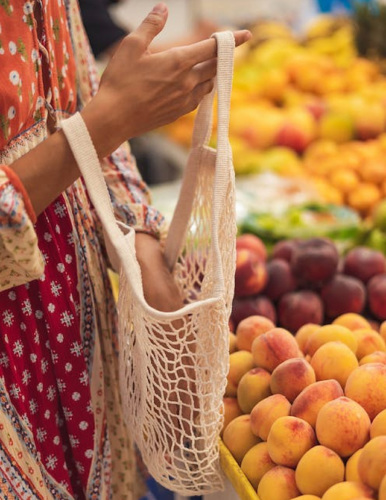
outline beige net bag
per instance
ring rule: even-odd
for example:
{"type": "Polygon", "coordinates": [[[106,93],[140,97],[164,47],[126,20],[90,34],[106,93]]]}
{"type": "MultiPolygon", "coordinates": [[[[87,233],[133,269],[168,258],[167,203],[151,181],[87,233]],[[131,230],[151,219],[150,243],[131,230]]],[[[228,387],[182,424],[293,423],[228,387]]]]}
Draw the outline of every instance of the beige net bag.
{"type": "Polygon", "coordinates": [[[233,63],[234,38],[231,32],[215,33],[218,47],[217,95],[218,122],[217,131],[217,151],[207,145],[211,134],[214,91],[200,103],[196,118],[191,150],[185,172],[179,198],[165,244],[165,256],[178,284],[185,301],[184,308],[174,312],[160,312],[149,306],[144,299],[140,268],[135,253],[134,230],[115,221],[100,167],[84,161],[79,151],[82,147],[81,133],[73,124],[77,118],[73,117],[63,123],[63,128],[82,172],[92,201],[103,224],[108,244],[113,247],[111,258],[119,262],[120,272],[119,301],[120,379],[122,399],[128,427],[152,476],[164,486],[183,495],[212,493],[223,488],[223,479],[220,467],[218,440],[222,424],[222,403],[228,369],[228,323],[234,286],[236,225],[235,210],[234,174],[228,137],[229,113],[233,63]]]}

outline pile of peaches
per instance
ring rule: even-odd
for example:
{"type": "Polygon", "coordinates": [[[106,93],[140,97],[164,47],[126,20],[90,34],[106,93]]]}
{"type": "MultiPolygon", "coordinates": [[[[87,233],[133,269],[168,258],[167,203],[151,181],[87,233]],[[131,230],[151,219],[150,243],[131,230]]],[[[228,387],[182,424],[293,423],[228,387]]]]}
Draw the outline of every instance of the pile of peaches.
{"type": "Polygon", "coordinates": [[[386,258],[382,252],[362,246],[354,247],[342,256],[334,242],[326,238],[292,239],[277,242],[268,258],[266,248],[261,239],[252,234],[243,234],[237,238],[236,246],[237,250],[235,281],[235,293],[230,321],[230,329],[234,332],[241,320],[252,315],[260,315],[265,316],[278,326],[294,332],[306,323],[321,324],[330,323],[339,316],[346,313],[362,314],[376,330],[381,322],[386,320],[386,258]]]}
{"type": "Polygon", "coordinates": [[[347,313],[337,317],[328,325],[307,324],[294,331],[278,327],[269,319],[260,315],[253,315],[241,320],[234,333],[230,333],[230,365],[224,402],[223,441],[256,491],[260,500],[288,500],[292,499],[315,500],[355,500],[371,499],[386,500],[386,320],[381,324],[377,332],[361,314],[347,313]]]}

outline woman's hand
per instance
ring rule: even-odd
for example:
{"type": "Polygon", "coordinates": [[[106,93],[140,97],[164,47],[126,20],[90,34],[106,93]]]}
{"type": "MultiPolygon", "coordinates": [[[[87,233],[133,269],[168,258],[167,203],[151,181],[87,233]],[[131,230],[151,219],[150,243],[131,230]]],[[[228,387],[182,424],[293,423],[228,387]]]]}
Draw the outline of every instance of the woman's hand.
{"type": "MultiPolygon", "coordinates": [[[[99,91],[82,112],[85,121],[100,157],[104,156],[112,151],[127,139],[144,133],[173,121],[196,108],[204,96],[212,90],[214,78],[216,74],[216,40],[212,38],[186,46],[174,48],[152,54],[149,47],[153,40],[164,28],[168,11],[163,3],[157,5],[137,29],[123,39],[107,67],[102,77],[99,91]]],[[[237,31],[235,35],[236,46],[246,42],[251,36],[248,31],[237,31]]]]}

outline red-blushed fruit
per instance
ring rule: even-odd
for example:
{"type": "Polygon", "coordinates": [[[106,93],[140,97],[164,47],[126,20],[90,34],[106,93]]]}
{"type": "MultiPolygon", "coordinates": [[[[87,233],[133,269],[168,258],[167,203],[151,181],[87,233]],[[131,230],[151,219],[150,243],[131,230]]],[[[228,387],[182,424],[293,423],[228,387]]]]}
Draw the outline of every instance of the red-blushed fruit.
{"type": "Polygon", "coordinates": [[[275,327],[275,325],[272,321],[265,317],[260,315],[252,315],[242,320],[238,325],[236,332],[236,345],[239,350],[246,350],[251,351],[252,341],[258,336],[266,332],[275,327]]]}
{"type": "Polygon", "coordinates": [[[299,290],[301,291],[290,292],[283,295],[278,304],[278,318],[280,326],[295,334],[299,328],[308,323],[321,324],[323,321],[323,304],[318,294],[309,290],[299,290]]]}
{"type": "Polygon", "coordinates": [[[267,280],[267,273],[265,263],[253,252],[246,249],[237,250],[236,257],[235,286],[235,295],[241,297],[253,295],[259,293],[265,287],[267,280]]]}
{"type": "Polygon", "coordinates": [[[268,280],[263,292],[267,297],[274,301],[278,300],[283,295],[296,289],[296,284],[289,263],[282,259],[273,259],[267,263],[266,267],[268,275],[268,280]]]}
{"type": "Polygon", "coordinates": [[[261,260],[266,261],[267,257],[267,251],[265,245],[261,239],[257,236],[248,232],[237,237],[236,242],[236,249],[239,250],[243,249],[247,249],[257,254],[261,260]]]}
{"type": "Polygon", "coordinates": [[[329,319],[333,319],[343,314],[350,312],[360,314],[364,309],[366,298],[366,291],[362,282],[356,278],[344,275],[336,275],[321,289],[321,295],[324,306],[325,314],[329,319]]]}
{"type": "Polygon", "coordinates": [[[281,240],[275,244],[272,250],[272,259],[281,259],[286,261],[290,263],[292,258],[292,255],[299,241],[300,240],[294,239],[288,240],[281,240]]]}
{"type": "Polygon", "coordinates": [[[360,246],[354,248],[348,252],[344,259],[344,266],[343,270],[344,274],[350,275],[360,280],[364,283],[367,283],[373,276],[384,273],[386,272],[386,259],[382,252],[366,247],[360,246]]]}
{"type": "Polygon", "coordinates": [[[368,299],[369,307],[371,312],[380,320],[386,320],[386,272],[375,276],[370,279],[367,285],[368,299]]]}
{"type": "Polygon", "coordinates": [[[266,297],[262,295],[247,297],[242,298],[238,297],[233,298],[231,318],[236,329],[241,320],[253,315],[259,315],[264,316],[271,320],[275,325],[277,320],[275,307],[271,301],[266,297]]]}
{"type": "Polygon", "coordinates": [[[291,267],[294,275],[301,284],[309,284],[317,286],[330,280],[336,272],[339,259],[339,255],[335,244],[325,238],[311,238],[299,242],[296,247],[292,255],[291,262],[291,267]]]}

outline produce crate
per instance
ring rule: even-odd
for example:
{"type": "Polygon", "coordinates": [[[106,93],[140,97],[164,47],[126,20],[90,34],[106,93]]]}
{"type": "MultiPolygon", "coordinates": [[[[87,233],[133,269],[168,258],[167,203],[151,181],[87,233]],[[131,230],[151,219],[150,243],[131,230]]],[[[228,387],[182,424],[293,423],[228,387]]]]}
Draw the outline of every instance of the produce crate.
{"type": "Polygon", "coordinates": [[[230,452],[221,439],[220,441],[220,461],[223,472],[227,477],[241,500],[260,500],[251,484],[246,477],[230,452]]]}

